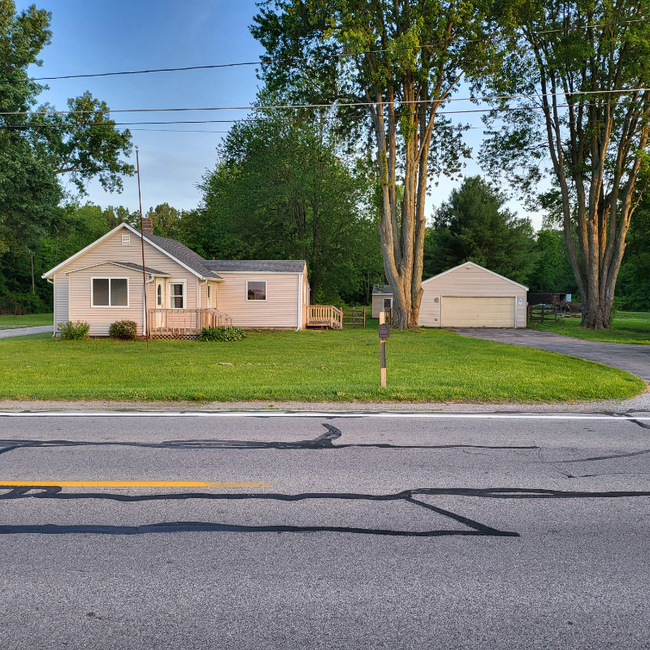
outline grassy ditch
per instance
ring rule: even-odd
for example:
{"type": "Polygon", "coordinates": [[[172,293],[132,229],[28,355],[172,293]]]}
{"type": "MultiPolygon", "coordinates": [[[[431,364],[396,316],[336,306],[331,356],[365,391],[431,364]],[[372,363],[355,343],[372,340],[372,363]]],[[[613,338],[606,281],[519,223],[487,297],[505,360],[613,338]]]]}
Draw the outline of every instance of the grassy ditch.
{"type": "Polygon", "coordinates": [[[234,343],[218,343],[186,341],[152,341],[149,353],[143,342],[119,342],[110,340],[64,341],[51,339],[0,340],[0,397],[12,399],[179,401],[229,401],[252,400],[285,401],[386,401],[547,402],[632,397],[647,388],[644,382],[630,374],[594,363],[533,349],[462,337],[450,332],[432,329],[392,333],[388,346],[388,388],[379,389],[379,347],[375,321],[373,329],[362,330],[249,333],[245,340],[234,343]]]}

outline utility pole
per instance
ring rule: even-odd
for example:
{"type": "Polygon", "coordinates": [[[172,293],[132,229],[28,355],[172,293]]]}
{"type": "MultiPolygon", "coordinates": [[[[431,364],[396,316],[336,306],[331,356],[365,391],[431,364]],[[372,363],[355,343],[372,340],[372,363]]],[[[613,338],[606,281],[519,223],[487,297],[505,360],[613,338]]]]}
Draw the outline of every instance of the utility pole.
{"type": "Polygon", "coordinates": [[[144,241],[143,218],[141,192],[140,170],[139,163],[139,150],[136,144],[136,163],[138,186],[140,220],[141,238],[142,262],[143,284],[143,294],[144,316],[144,325],[146,340],[147,350],[149,350],[149,341],[148,316],[146,294],[146,279],[145,262],[144,241]]]}

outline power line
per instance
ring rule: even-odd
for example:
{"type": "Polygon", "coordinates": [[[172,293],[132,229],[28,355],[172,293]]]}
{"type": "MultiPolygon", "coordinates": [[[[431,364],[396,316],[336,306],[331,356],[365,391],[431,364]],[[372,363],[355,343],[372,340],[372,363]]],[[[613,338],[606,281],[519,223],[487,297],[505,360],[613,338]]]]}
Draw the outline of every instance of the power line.
{"type": "Polygon", "coordinates": [[[641,87],[628,89],[590,90],[571,92],[539,93],[470,97],[457,98],[453,97],[442,100],[435,99],[402,101],[398,100],[379,102],[358,102],[315,104],[293,104],[258,106],[202,107],[152,108],[130,109],[94,109],[59,111],[6,111],[0,112],[0,116],[15,115],[19,116],[42,115],[102,114],[143,113],[203,112],[228,111],[319,109],[349,108],[366,107],[371,106],[397,104],[401,106],[429,104],[444,104],[453,102],[472,101],[502,101],[512,99],[531,99],[556,96],[575,97],[586,95],[596,95],[641,93],[650,91],[650,88],[641,87]]]}
{"type": "MultiPolygon", "coordinates": [[[[180,120],[158,121],[116,122],[112,124],[106,123],[94,123],[80,126],[84,128],[103,128],[141,126],[182,125],[215,124],[229,124],[257,122],[262,121],[258,119],[243,118],[245,119],[215,120],[180,120]]],[[[445,111],[440,111],[437,115],[453,115],[510,111],[533,110],[543,110],[543,106],[529,106],[525,107],[500,107],[445,111]]],[[[67,128],[75,125],[65,124],[46,123],[46,124],[11,124],[0,125],[0,129],[19,130],[46,128],[67,128]]],[[[355,119],[370,119],[371,115],[351,116],[355,119]]],[[[326,116],[321,119],[330,120],[340,120],[338,116],[326,116]]],[[[568,108],[569,104],[561,104],[556,108],[568,108]]]]}
{"type": "MultiPolygon", "coordinates": [[[[259,60],[254,61],[190,66],[118,71],[97,73],[88,73],[43,77],[35,77],[27,79],[13,80],[0,80],[0,83],[22,83],[26,81],[48,81],[135,75],[159,73],[222,69],[238,67],[253,66],[293,59],[292,56],[285,59],[271,59],[267,61],[259,60]]],[[[569,28],[559,28],[529,32],[532,35],[541,35],[615,26],[645,22],[649,20],[645,18],[607,23],[597,23],[569,28]]],[[[372,54],[379,54],[391,51],[422,50],[438,46],[431,44],[407,46],[395,48],[385,48],[353,52],[343,52],[331,54],[329,58],[344,58],[372,54]]],[[[488,41],[495,37],[488,37],[478,39],[454,39],[450,42],[456,42],[462,40],[467,43],[482,42],[488,41]]],[[[506,34],[497,36],[505,39],[522,38],[523,34],[506,34]]]]}

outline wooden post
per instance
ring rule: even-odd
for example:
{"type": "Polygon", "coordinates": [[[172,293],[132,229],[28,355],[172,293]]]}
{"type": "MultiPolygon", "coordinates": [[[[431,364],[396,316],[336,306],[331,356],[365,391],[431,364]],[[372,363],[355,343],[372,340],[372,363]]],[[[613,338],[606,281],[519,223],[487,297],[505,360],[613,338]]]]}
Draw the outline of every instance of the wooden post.
{"type": "MultiPolygon", "coordinates": [[[[385,389],[386,385],[386,343],[385,339],[380,339],[380,387],[385,389]]],[[[385,312],[381,311],[379,314],[379,324],[382,325],[385,323],[385,312]]]]}

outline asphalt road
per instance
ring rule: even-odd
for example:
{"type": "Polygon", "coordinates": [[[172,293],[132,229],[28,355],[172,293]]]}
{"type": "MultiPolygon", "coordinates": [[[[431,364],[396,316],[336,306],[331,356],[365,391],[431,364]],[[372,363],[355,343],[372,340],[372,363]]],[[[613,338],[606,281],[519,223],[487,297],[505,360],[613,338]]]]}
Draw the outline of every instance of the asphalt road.
{"type": "Polygon", "coordinates": [[[548,332],[527,329],[483,328],[464,328],[454,330],[459,334],[466,336],[516,345],[536,348],[597,362],[626,371],[637,376],[650,383],[650,345],[609,343],[590,341],[548,332]]]}
{"type": "Polygon", "coordinates": [[[219,414],[179,417],[102,417],[89,412],[79,417],[0,417],[0,649],[80,648],[107,649],[478,648],[650,648],[650,413],[623,416],[492,415],[376,416],[236,417],[219,414]],[[100,481],[177,481],[190,487],[98,487],[100,481]],[[192,487],[189,482],[239,483],[241,487],[192,487]],[[69,481],[84,481],[81,487],[64,487],[69,481]]]}
{"type": "Polygon", "coordinates": [[[0,329],[0,339],[14,337],[51,332],[52,330],[52,325],[47,326],[40,326],[26,327],[14,328],[0,329]]]}

